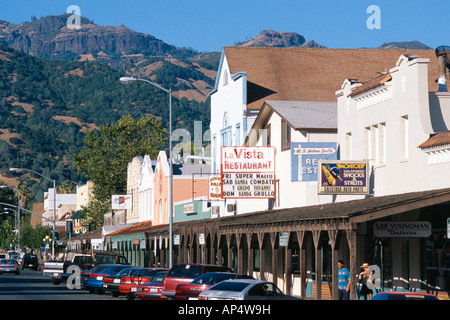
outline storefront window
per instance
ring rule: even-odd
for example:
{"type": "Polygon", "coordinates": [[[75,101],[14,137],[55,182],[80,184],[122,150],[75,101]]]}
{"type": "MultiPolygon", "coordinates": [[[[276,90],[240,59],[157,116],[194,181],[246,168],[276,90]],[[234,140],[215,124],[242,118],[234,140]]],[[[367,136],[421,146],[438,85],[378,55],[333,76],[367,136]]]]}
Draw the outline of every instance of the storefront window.
{"type": "Polygon", "coordinates": [[[428,290],[445,291],[450,290],[450,241],[443,232],[438,234],[433,234],[426,242],[426,286],[428,290]]]}

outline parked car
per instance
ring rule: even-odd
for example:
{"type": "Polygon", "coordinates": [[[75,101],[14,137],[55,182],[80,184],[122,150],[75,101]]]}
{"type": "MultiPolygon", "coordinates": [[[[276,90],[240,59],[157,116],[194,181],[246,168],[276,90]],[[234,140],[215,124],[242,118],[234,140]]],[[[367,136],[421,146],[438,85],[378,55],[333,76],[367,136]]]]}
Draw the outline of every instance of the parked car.
{"type": "Polygon", "coordinates": [[[28,254],[25,254],[23,258],[22,269],[26,268],[30,268],[36,270],[38,270],[39,264],[37,256],[28,254]]]}
{"type": "Polygon", "coordinates": [[[372,299],[373,300],[427,300],[439,300],[437,297],[431,294],[426,293],[414,292],[397,291],[387,292],[383,291],[376,294],[372,299]]]}
{"type": "Polygon", "coordinates": [[[163,287],[163,281],[165,276],[167,275],[168,271],[161,271],[157,273],[153,276],[149,282],[141,282],[137,289],[136,297],[142,300],[162,300],[161,296],[161,292],[163,287]]]}
{"type": "MultiPolygon", "coordinates": [[[[89,291],[91,293],[103,294],[104,292],[103,285],[103,281],[106,276],[114,274],[127,267],[129,267],[126,265],[106,265],[107,267],[101,270],[99,270],[91,271],[91,274],[89,275],[89,279],[87,280],[86,287],[89,291]]],[[[101,266],[103,265],[98,265],[101,266]]]]}
{"type": "Polygon", "coordinates": [[[232,280],[226,280],[219,283],[200,293],[199,300],[302,300],[299,298],[285,294],[273,283],[265,280],[245,279],[234,279],[232,280]]]}
{"type": "Polygon", "coordinates": [[[164,281],[162,293],[162,297],[165,297],[169,299],[173,299],[176,293],[176,286],[179,284],[184,284],[192,282],[196,278],[201,275],[208,272],[233,272],[227,267],[217,265],[201,264],[193,264],[183,263],[181,264],[177,264],[172,267],[164,279],[164,281]]]}
{"type": "Polygon", "coordinates": [[[197,300],[200,293],[214,285],[220,282],[225,280],[236,279],[255,279],[249,276],[235,273],[223,272],[208,272],[201,275],[188,284],[181,284],[177,285],[176,289],[175,300],[197,300]]]}
{"type": "Polygon", "coordinates": [[[17,260],[15,259],[3,259],[1,260],[0,261],[0,274],[7,273],[14,273],[17,275],[21,274],[20,273],[20,266],[17,260]]]}
{"type": "Polygon", "coordinates": [[[156,268],[140,268],[135,270],[128,276],[123,277],[119,286],[120,294],[124,294],[128,300],[134,300],[137,292],[137,288],[141,282],[149,282],[154,275],[159,271],[167,271],[166,269],[156,268]]]}
{"type": "Polygon", "coordinates": [[[132,272],[140,268],[137,266],[130,266],[121,270],[115,274],[107,276],[104,278],[103,287],[105,291],[109,291],[113,297],[118,297],[120,294],[120,288],[119,288],[121,281],[123,277],[130,276],[132,272]]]}

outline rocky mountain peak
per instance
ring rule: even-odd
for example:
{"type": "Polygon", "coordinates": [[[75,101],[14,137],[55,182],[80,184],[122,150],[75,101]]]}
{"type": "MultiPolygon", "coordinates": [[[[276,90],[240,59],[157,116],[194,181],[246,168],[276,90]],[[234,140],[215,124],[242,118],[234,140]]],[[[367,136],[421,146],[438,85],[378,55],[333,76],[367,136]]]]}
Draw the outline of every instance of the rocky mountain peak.
{"type": "Polygon", "coordinates": [[[314,47],[312,48],[325,47],[313,41],[306,41],[304,37],[298,33],[292,32],[280,32],[272,30],[264,30],[258,35],[247,41],[243,42],[236,43],[236,46],[249,47],[308,47],[306,48],[314,47]]]}

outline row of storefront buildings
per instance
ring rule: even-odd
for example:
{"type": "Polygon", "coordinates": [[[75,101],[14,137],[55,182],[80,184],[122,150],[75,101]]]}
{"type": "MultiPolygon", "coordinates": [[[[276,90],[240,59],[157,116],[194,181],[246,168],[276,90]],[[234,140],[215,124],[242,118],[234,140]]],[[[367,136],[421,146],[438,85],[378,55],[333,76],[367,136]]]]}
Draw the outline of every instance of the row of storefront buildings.
{"type": "MultiPolygon", "coordinates": [[[[154,161],[144,154],[128,164],[128,194],[116,195],[125,201],[126,209],[118,207],[105,217],[105,226],[100,230],[74,237],[67,245],[68,250],[93,248],[115,250],[126,254],[133,264],[167,266],[180,262],[210,263],[227,265],[237,271],[276,282],[286,293],[319,299],[337,298],[337,261],[343,259],[353,275],[351,298],[359,298],[357,279],[362,263],[370,263],[380,281],[379,290],[427,290],[446,297],[450,289],[450,184],[450,94],[446,89],[447,68],[445,52],[437,50],[260,48],[226,47],[223,51],[214,87],[211,91],[211,122],[207,132],[209,157],[173,164],[173,261],[169,261],[169,213],[168,191],[169,167],[166,153],[161,151],[154,161]],[[241,148],[270,148],[273,152],[273,176],[264,176],[270,185],[262,197],[249,193],[225,195],[224,150],[234,150],[236,156],[241,148]],[[324,169],[320,166],[327,161],[334,165],[364,164],[364,172],[349,172],[348,188],[323,187],[324,169]]],[[[229,190],[247,190],[245,179],[231,181],[229,190]]]]}

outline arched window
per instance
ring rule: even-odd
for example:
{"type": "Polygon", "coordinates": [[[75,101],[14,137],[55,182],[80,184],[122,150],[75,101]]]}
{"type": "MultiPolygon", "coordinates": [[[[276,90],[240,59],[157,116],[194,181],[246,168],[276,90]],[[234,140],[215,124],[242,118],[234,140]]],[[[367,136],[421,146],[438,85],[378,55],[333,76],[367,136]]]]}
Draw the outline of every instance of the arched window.
{"type": "Polygon", "coordinates": [[[225,112],[223,118],[223,128],[221,131],[221,145],[224,146],[230,146],[232,145],[231,136],[231,127],[229,123],[229,117],[227,112],[225,112]]]}

